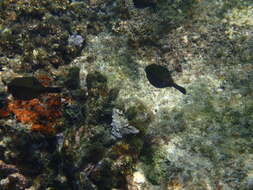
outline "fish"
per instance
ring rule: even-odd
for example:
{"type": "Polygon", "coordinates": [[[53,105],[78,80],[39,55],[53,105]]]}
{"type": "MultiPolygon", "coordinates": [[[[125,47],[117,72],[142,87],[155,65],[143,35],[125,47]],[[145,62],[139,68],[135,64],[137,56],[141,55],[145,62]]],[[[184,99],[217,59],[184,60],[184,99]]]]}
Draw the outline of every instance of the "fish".
{"type": "Polygon", "coordinates": [[[61,88],[57,87],[46,87],[41,84],[37,78],[33,77],[17,77],[13,79],[8,83],[7,84],[7,90],[15,99],[22,100],[30,100],[36,98],[40,95],[44,93],[59,93],[61,92],[61,88]]]}
{"type": "Polygon", "coordinates": [[[154,10],[156,5],[152,0],[133,0],[134,6],[139,9],[143,9],[149,7],[153,8],[154,10]]]}
{"type": "Polygon", "coordinates": [[[181,93],[186,94],[186,89],[176,84],[172,78],[171,75],[170,71],[167,68],[157,64],[153,64],[149,65],[145,68],[146,76],[148,80],[154,87],[159,88],[173,87],[181,92],[181,93]]]}

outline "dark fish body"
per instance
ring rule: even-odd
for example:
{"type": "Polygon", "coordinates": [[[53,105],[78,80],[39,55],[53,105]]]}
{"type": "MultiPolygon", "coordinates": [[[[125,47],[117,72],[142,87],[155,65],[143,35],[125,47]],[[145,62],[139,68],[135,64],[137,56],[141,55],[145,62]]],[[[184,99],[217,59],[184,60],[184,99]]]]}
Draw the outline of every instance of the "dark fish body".
{"type": "Polygon", "coordinates": [[[143,9],[149,7],[155,9],[156,5],[155,4],[152,0],[133,0],[134,5],[136,8],[143,9]]]}
{"type": "Polygon", "coordinates": [[[8,92],[12,94],[13,97],[20,100],[30,100],[34,98],[37,98],[40,94],[45,93],[57,93],[61,92],[61,88],[55,87],[45,87],[34,77],[16,77],[18,78],[14,78],[11,82],[7,84],[8,90],[8,92]]]}
{"type": "Polygon", "coordinates": [[[170,73],[167,68],[164,67],[156,64],[150,64],[152,65],[148,65],[145,69],[146,74],[147,78],[152,85],[157,88],[173,87],[180,91],[181,93],[186,94],[186,90],[182,87],[176,84],[173,80],[170,73]]]}

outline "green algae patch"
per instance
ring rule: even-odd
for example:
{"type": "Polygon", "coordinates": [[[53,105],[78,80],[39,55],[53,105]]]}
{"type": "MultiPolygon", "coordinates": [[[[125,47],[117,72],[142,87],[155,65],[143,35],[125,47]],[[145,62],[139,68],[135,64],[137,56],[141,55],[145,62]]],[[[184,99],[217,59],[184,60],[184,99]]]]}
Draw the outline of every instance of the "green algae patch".
{"type": "Polygon", "coordinates": [[[140,166],[142,169],[146,177],[151,183],[156,185],[161,184],[166,177],[169,168],[166,162],[166,153],[165,149],[161,148],[161,146],[159,146],[159,142],[155,142],[160,140],[153,138],[155,139],[148,139],[145,143],[142,150],[140,160],[140,166]]]}
{"type": "Polygon", "coordinates": [[[134,126],[138,129],[140,130],[140,134],[143,136],[145,136],[146,133],[148,128],[148,123],[151,123],[153,117],[154,117],[152,113],[140,102],[136,102],[135,106],[129,107],[126,112],[126,115],[128,119],[130,124],[134,126]]]}

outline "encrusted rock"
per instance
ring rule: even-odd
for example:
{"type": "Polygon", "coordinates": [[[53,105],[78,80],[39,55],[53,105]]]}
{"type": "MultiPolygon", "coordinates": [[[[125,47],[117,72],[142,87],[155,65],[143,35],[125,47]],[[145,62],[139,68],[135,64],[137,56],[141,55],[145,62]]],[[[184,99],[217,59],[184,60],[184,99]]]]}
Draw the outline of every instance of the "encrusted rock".
{"type": "Polygon", "coordinates": [[[0,180],[0,188],[2,188],[4,190],[17,189],[22,190],[20,189],[25,189],[28,185],[28,181],[22,174],[18,173],[14,173],[10,175],[7,178],[0,180]]]}
{"type": "Polygon", "coordinates": [[[138,134],[139,132],[139,130],[134,127],[130,125],[129,125],[128,121],[125,117],[122,111],[119,110],[114,108],[113,111],[112,117],[112,121],[111,126],[112,126],[111,133],[115,139],[119,139],[127,135],[134,134],[138,134]]]}
{"type": "Polygon", "coordinates": [[[0,175],[8,175],[19,171],[19,170],[15,165],[7,164],[1,160],[0,161],[0,173],[1,173],[0,175]]]}

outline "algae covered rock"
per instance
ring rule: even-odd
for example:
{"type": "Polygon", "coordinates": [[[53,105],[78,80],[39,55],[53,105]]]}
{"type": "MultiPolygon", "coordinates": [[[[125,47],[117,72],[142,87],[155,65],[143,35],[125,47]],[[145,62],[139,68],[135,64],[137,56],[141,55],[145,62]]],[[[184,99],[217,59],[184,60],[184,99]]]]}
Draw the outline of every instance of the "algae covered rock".
{"type": "Polygon", "coordinates": [[[67,88],[74,90],[80,88],[80,78],[79,74],[80,70],[78,67],[72,67],[74,68],[70,68],[68,72],[67,78],[64,79],[64,86],[65,84],[67,88]]]}
{"type": "Polygon", "coordinates": [[[112,121],[111,126],[112,126],[112,130],[111,132],[113,136],[117,139],[118,138],[122,138],[124,136],[131,134],[138,134],[139,132],[139,130],[132,126],[130,126],[126,118],[124,118],[123,113],[116,109],[113,109],[112,117],[112,121]]]}
{"type": "MultiPolygon", "coordinates": [[[[78,34],[79,38],[71,38],[71,33],[78,32],[74,29],[76,24],[70,22],[73,17],[69,13],[72,7],[69,1],[53,2],[48,1],[43,2],[37,1],[28,2],[24,1],[19,1],[19,3],[15,4],[16,2],[6,0],[1,2],[0,6],[1,12],[1,29],[0,36],[1,42],[0,44],[1,52],[8,56],[22,56],[22,70],[28,71],[30,68],[37,69],[43,67],[45,67],[50,64],[56,67],[68,63],[75,57],[79,55],[82,48],[80,45],[87,33],[78,34]],[[78,43],[78,45],[73,45],[73,42],[78,43]]],[[[75,8],[73,11],[77,11],[75,8]]]]}

